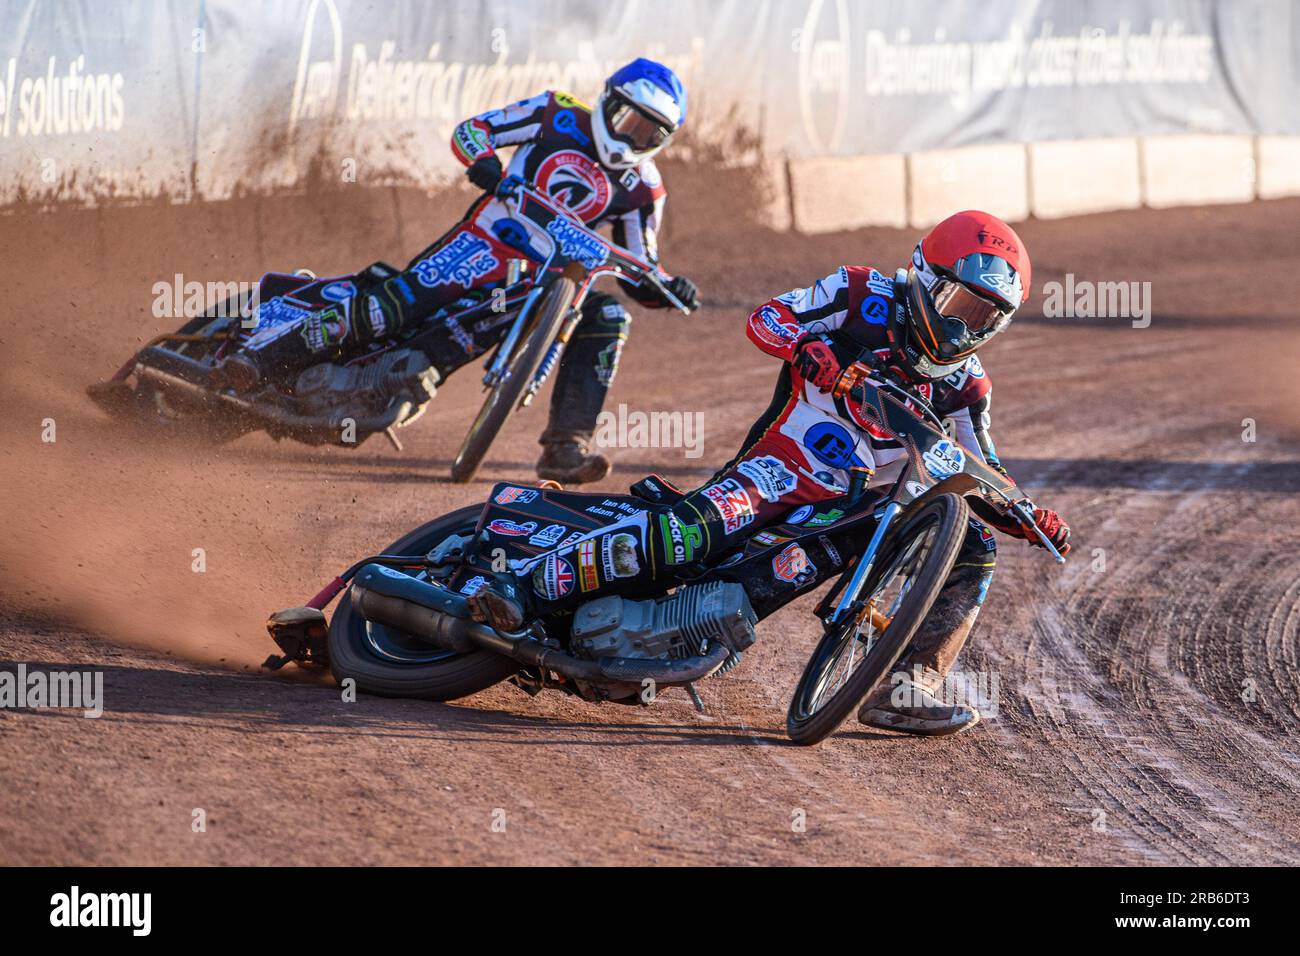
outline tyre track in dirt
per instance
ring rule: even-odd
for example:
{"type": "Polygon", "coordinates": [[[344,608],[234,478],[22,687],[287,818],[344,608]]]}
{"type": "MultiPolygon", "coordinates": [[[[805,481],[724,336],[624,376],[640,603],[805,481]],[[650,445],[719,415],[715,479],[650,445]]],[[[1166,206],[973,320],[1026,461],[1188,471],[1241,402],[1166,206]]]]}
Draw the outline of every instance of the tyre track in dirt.
{"type": "MultiPolygon", "coordinates": [[[[203,278],[254,277],[261,262],[350,270],[373,254],[400,261],[427,241],[416,225],[450,221],[465,197],[432,200],[394,190],[378,200],[348,195],[14,219],[1,251],[16,267],[15,310],[44,320],[0,327],[5,356],[0,480],[14,503],[0,550],[0,661],[90,663],[105,670],[108,713],[99,721],[0,709],[0,774],[18,784],[0,793],[0,862],[245,863],[1294,863],[1300,860],[1298,664],[1300,385],[1263,368],[1295,368],[1300,355],[1299,282],[1285,245],[1300,216],[1300,202],[1116,214],[1023,226],[1040,283],[1062,278],[1151,281],[1155,311],[1149,330],[1115,320],[1022,319],[989,352],[998,445],[1019,479],[1073,523],[1077,553],[1063,570],[1018,543],[1004,544],[986,612],[960,668],[998,675],[1000,712],[970,735],[914,741],[849,725],[823,747],[802,750],[784,742],[784,707],[816,635],[805,598],[767,622],[740,669],[702,685],[707,715],[673,694],[647,709],[591,705],[499,687],[454,705],[368,699],[344,705],[331,685],[303,674],[260,676],[266,610],[301,600],[339,567],[427,517],[482,498],[491,480],[531,474],[539,413],[511,421],[481,481],[461,488],[442,479],[479,397],[469,371],[446,385],[399,455],[374,443],[349,453],[246,438],[225,449],[157,441],[107,425],[79,391],[167,321],[148,316],[150,284],[177,271],[203,278]],[[1215,274],[1254,277],[1228,295],[1206,285],[1204,235],[1233,237],[1214,259],[1215,274]],[[201,839],[189,834],[190,809],[203,806],[215,822],[201,839]],[[43,448],[35,438],[46,415],[59,420],[59,443],[43,448]],[[207,546],[209,572],[190,573],[190,547],[207,546]],[[42,281],[52,262],[61,265],[67,292],[42,281]],[[1239,440],[1245,416],[1258,420],[1258,442],[1239,440]],[[244,231],[257,240],[245,248],[219,238],[244,231]],[[1106,549],[1105,571],[1092,570],[1093,547],[1106,549]]],[[[914,236],[889,229],[811,238],[768,234],[743,222],[744,199],[675,169],[666,258],[699,281],[711,306],[691,320],[638,312],[611,404],[705,413],[706,455],[628,448],[604,488],[616,491],[651,469],[691,486],[730,455],[769,396],[776,365],[746,344],[740,320],[749,305],[849,261],[904,262],[914,236]],[[730,368],[699,367],[700,354],[734,356],[730,368]]]]}

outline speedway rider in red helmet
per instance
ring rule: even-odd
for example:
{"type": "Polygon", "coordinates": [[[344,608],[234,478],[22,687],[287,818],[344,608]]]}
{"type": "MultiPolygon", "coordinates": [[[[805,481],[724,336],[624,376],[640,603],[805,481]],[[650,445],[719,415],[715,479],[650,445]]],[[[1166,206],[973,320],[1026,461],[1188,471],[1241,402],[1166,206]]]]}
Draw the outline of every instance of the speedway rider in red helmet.
{"type": "MultiPolygon", "coordinates": [[[[756,346],[785,362],[772,403],[752,428],[739,454],[704,486],[671,505],[650,510],[645,521],[622,520],[616,534],[638,538],[638,581],[733,547],[765,526],[818,520],[816,505],[829,504],[848,489],[850,468],[880,469],[902,459],[904,449],[832,390],[844,367],[861,361],[928,401],[949,422],[964,449],[1002,470],[989,430],[990,382],[976,352],[1007,327],[1031,287],[1031,262],[1012,227],[986,212],[963,211],[940,222],[915,247],[910,268],[890,276],[866,266],[844,266],[809,286],[780,295],[759,306],[748,319],[748,336],[756,346]]],[[[937,693],[972,629],[991,580],[997,543],[991,529],[974,517],[950,577],[895,672],[863,705],[858,718],[870,726],[930,735],[955,733],[976,724],[980,714],[971,706],[945,704],[937,693]]],[[[531,612],[592,599],[593,593],[545,594],[546,575],[499,575],[470,599],[475,615],[499,628],[513,629],[531,612]]],[[[1038,509],[1035,523],[1062,553],[1068,551],[1069,528],[1054,511],[1038,509]]],[[[972,507],[998,531],[1039,544],[1016,523],[978,502],[972,507]]],[[[599,589],[614,590],[634,579],[608,580],[598,562],[599,589]]]]}

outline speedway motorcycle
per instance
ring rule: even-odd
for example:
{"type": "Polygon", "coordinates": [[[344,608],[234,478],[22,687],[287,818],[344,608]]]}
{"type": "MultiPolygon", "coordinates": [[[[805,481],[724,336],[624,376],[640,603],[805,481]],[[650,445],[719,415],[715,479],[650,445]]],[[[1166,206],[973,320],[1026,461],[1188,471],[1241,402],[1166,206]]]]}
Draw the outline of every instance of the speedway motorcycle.
{"type": "Polygon", "coordinates": [[[226,442],[254,430],[310,444],[358,445],[371,435],[384,433],[400,451],[401,444],[394,430],[409,425],[422,414],[440,379],[427,354],[431,337],[455,328],[499,329],[496,347],[488,352],[483,379],[486,397],[451,468],[453,480],[464,482],[473,478],[508,416],[531,403],[559,362],[579,320],[581,307],[594,280],[607,276],[652,285],[672,306],[684,312],[691,311],[667,289],[657,269],[594,232],[547,197],[510,176],[496,192],[524,229],[511,243],[534,256],[508,260],[504,293],[472,295],[396,336],[376,343],[366,353],[310,366],[291,383],[267,382],[248,394],[238,394],[213,374],[220,362],[249,339],[318,312],[341,330],[349,320],[340,303],[396,275],[398,270],[380,261],[353,275],[320,279],[309,272],[267,274],[260,282],[255,305],[236,295],[187,323],[176,332],[157,336],[126,362],[110,380],[90,386],[87,393],[107,412],[173,428],[201,427],[209,437],[226,442]]]}
{"type": "Polygon", "coordinates": [[[732,670],[756,637],[756,626],[789,601],[835,579],[815,611],[824,630],[795,688],[787,719],[788,735],[802,745],[829,737],[887,675],[906,649],[949,575],[968,527],[969,498],[978,498],[1014,518],[1062,563],[1064,559],[1033,523],[1033,503],[1012,481],[962,449],[925,400],[856,363],[839,379],[836,390],[858,404],[864,418],[901,443],[906,452],[900,476],[885,490],[868,490],[869,469],[854,470],[846,494],[821,505],[795,508],[781,525],[761,530],[731,552],[676,569],[676,577],[641,585],[639,590],[594,598],[570,612],[531,619],[518,632],[502,632],[470,619],[466,598],[494,571],[544,566],[564,574],[595,561],[636,563],[632,535],[621,545],[609,524],[679,500],[682,494],[654,475],[635,484],[630,495],[572,493],[551,487],[497,483],[488,502],[438,517],[340,574],[305,606],[275,613],[267,627],[284,654],[267,659],[266,667],[327,665],[339,682],[351,678],[359,690],[380,695],[453,700],[508,680],[532,695],[552,689],[592,701],[646,704],[667,688],[682,687],[702,710],[695,682],[732,670]],[[342,598],[328,622],[323,610],[342,592],[342,598]],[[536,562],[547,551],[566,560],[536,562]]]}

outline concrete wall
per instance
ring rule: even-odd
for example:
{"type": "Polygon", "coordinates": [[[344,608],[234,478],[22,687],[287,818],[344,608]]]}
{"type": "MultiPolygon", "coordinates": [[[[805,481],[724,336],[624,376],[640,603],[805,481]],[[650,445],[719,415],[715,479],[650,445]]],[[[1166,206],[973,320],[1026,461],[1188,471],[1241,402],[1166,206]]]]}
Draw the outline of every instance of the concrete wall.
{"type": "Polygon", "coordinates": [[[1186,135],[1188,136],[1144,137],[1139,140],[1142,166],[1144,204],[1157,208],[1176,206],[1249,201],[1255,197],[1255,181],[1253,139],[1247,136],[1186,135]]]}
{"type": "Polygon", "coordinates": [[[1261,136],[1256,138],[1256,182],[1258,199],[1269,199],[1300,195],[1300,137],[1276,136],[1261,136]]]}
{"type": "Polygon", "coordinates": [[[1045,219],[1112,210],[1137,208],[1142,200],[1139,152],[1136,140],[1132,139],[1047,141],[1028,145],[1030,209],[1034,216],[1045,219]]]}
{"type": "Polygon", "coordinates": [[[907,225],[907,200],[905,159],[900,155],[813,159],[789,163],[791,222],[797,231],[811,234],[846,230],[864,226],[901,227],[907,225]]]}
{"type": "Polygon", "coordinates": [[[790,221],[795,230],[810,234],[873,226],[924,228],[963,208],[983,208],[1012,222],[1030,217],[1053,218],[1124,209],[1243,202],[1300,195],[1300,136],[1199,135],[1052,141],[1023,144],[989,145],[902,155],[788,161],[790,221]]]}

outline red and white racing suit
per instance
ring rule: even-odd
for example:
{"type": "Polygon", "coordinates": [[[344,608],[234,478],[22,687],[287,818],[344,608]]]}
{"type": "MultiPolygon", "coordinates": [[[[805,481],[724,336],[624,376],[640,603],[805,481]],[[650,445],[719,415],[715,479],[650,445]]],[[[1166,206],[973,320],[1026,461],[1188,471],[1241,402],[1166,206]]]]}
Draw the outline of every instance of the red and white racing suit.
{"type": "MultiPolygon", "coordinates": [[[[859,415],[855,405],[805,382],[792,366],[782,379],[771,407],[751,432],[740,460],[759,454],[774,454],[808,483],[803,497],[840,495],[847,486],[849,466],[880,469],[904,455],[900,445],[859,415]]],[[[809,333],[826,339],[844,366],[868,350],[887,363],[892,350],[887,331],[891,311],[898,307],[893,279],[870,267],[843,267],[812,285],[770,299],[751,314],[746,331],[751,341],[765,352],[791,363],[798,340],[809,333]]],[[[991,384],[978,357],[973,355],[955,372],[942,380],[911,386],[940,416],[953,420],[958,442],[977,457],[998,464],[994,446],[988,433],[991,384]]]]}
{"type": "MultiPolygon", "coordinates": [[[[597,561],[586,563],[577,545],[559,549],[528,563],[521,586],[532,591],[532,601],[549,609],[592,599],[594,591],[617,592],[735,548],[769,525],[833,522],[833,501],[848,491],[850,466],[878,468],[902,457],[901,447],[855,415],[853,408],[806,382],[791,365],[797,340],[808,334],[825,336],[845,366],[868,350],[889,355],[886,321],[894,308],[903,307],[891,279],[871,268],[844,267],[809,287],[797,289],[765,302],[748,317],[748,336],[760,349],[785,361],[772,404],[751,430],[739,454],[707,483],[670,506],[648,507],[586,537],[596,540],[589,554],[609,553],[618,537],[625,548],[635,543],[637,573],[615,576],[597,561]],[[555,581],[590,580],[591,587],[557,589],[555,581]]],[[[917,635],[902,667],[920,666],[945,675],[974,625],[992,574],[996,546],[992,531],[973,518],[954,570],[917,635]]],[[[974,356],[949,378],[915,387],[939,414],[954,420],[960,442],[972,454],[997,463],[988,433],[989,379],[974,356]]]]}

